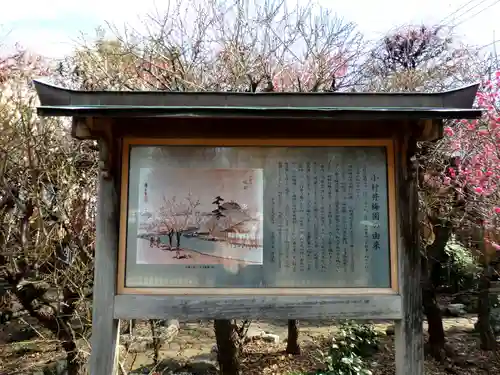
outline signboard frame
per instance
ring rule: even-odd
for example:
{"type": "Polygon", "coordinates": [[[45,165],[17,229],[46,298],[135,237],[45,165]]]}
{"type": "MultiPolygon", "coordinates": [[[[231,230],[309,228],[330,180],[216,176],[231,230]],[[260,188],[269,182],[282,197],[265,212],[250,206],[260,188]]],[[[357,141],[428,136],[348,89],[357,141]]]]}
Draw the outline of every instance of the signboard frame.
{"type": "Polygon", "coordinates": [[[116,277],[117,295],[131,295],[184,296],[188,295],[219,296],[227,295],[236,296],[305,296],[315,296],[395,295],[399,293],[398,248],[396,193],[395,157],[394,152],[394,140],[390,138],[372,139],[355,139],[335,138],[313,139],[275,138],[271,139],[239,138],[212,139],[208,138],[144,138],[126,137],[122,139],[121,164],[121,171],[118,264],[116,277]],[[231,288],[221,287],[211,288],[189,287],[129,287],[125,286],[126,272],[126,254],[129,182],[130,168],[129,160],[131,147],[136,145],[145,146],[196,146],[219,147],[240,147],[244,146],[265,147],[384,147],[386,151],[387,183],[387,193],[390,264],[390,276],[391,284],[389,288],[361,288],[357,287],[341,288],[314,288],[310,287],[300,288],[267,287],[263,288],[231,288]]]}

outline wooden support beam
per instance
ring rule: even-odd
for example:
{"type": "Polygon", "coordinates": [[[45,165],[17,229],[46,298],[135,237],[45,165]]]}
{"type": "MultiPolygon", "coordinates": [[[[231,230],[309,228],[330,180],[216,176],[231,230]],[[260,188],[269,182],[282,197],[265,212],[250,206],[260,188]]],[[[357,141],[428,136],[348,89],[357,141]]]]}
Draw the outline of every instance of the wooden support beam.
{"type": "Polygon", "coordinates": [[[402,320],[395,321],[396,375],[424,375],[423,325],[422,297],[420,281],[421,277],[421,258],[419,242],[418,204],[417,187],[417,169],[414,163],[413,158],[416,142],[414,138],[400,140],[396,148],[397,164],[398,207],[399,283],[402,300],[402,320]]]}
{"type": "Polygon", "coordinates": [[[108,144],[104,141],[100,141],[100,162],[104,169],[100,171],[97,220],[96,227],[96,235],[93,304],[92,335],[91,343],[92,347],[90,362],[90,375],[115,375],[117,371],[119,332],[119,320],[114,318],[113,305],[116,288],[116,277],[118,242],[118,197],[113,179],[107,168],[109,155],[108,144]]]}
{"type": "Polygon", "coordinates": [[[178,316],[188,320],[201,319],[313,319],[330,318],[334,316],[338,319],[366,319],[370,320],[383,319],[401,319],[401,297],[397,295],[384,295],[314,296],[197,296],[121,295],[116,295],[114,305],[115,318],[124,319],[162,319],[166,316],[178,316]]]}

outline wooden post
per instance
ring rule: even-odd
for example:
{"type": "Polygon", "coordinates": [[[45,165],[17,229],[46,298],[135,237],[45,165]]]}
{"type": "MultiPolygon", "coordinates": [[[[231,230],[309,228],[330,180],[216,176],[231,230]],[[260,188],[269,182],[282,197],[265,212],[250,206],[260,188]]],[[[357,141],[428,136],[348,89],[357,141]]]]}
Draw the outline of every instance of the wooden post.
{"type": "Polygon", "coordinates": [[[417,185],[417,169],[413,159],[416,142],[411,138],[399,141],[396,153],[397,161],[398,206],[399,270],[399,283],[402,300],[402,320],[395,321],[396,375],[424,375],[423,325],[422,298],[420,281],[421,277],[421,258],[419,242],[418,204],[417,185]]]}
{"type": "Polygon", "coordinates": [[[95,248],[94,273],[93,310],[90,368],[90,375],[115,375],[117,370],[119,334],[119,320],[114,319],[113,305],[116,288],[116,277],[118,242],[118,212],[117,207],[118,197],[112,176],[109,172],[108,166],[109,150],[105,141],[100,141],[100,171],[96,228],[96,244],[95,248]]]}

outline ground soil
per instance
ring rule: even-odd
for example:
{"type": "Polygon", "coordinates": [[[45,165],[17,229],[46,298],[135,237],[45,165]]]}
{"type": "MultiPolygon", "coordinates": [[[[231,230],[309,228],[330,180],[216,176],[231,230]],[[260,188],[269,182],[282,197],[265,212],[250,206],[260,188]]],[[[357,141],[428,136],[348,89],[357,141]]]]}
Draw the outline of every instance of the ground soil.
{"type": "MultiPolygon", "coordinates": [[[[322,364],[317,358],[318,349],[324,348],[335,331],[334,321],[300,322],[300,342],[303,354],[299,356],[289,356],[284,354],[287,327],[286,322],[258,321],[253,323],[251,329],[260,330],[278,335],[281,339],[279,344],[271,344],[257,339],[246,344],[242,356],[243,375],[283,375],[301,371],[312,371],[322,364]]],[[[215,342],[212,322],[188,322],[181,324],[179,333],[172,342],[163,346],[160,354],[161,364],[155,370],[152,365],[152,351],[137,353],[122,353],[121,357],[124,370],[128,373],[149,373],[145,369],[148,368],[150,373],[168,374],[167,368],[180,371],[188,363],[198,363],[215,364],[215,355],[213,349],[215,342]]],[[[47,364],[65,357],[55,342],[49,340],[50,335],[42,330],[38,330],[32,321],[26,319],[25,327],[31,323],[33,327],[19,331],[19,324],[0,325],[0,375],[31,374],[47,364]]],[[[483,352],[479,349],[478,336],[472,331],[475,320],[472,316],[461,318],[448,318],[444,320],[448,342],[455,352],[455,356],[444,363],[438,363],[427,358],[425,363],[426,374],[438,375],[445,374],[500,374],[500,353],[483,352]]],[[[394,347],[393,336],[384,334],[378,353],[367,361],[374,375],[394,374],[394,347]]],[[[148,325],[140,322],[135,330],[134,335],[148,335],[148,325]]],[[[380,323],[375,326],[383,334],[391,322],[380,323]]],[[[84,351],[86,346],[82,343],[84,351]]]]}

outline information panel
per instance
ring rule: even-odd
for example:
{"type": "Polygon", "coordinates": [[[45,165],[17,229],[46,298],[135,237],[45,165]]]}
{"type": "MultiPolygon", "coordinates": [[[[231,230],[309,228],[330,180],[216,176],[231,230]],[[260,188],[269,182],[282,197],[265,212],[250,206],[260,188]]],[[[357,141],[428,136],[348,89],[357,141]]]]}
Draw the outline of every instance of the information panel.
{"type": "Polygon", "coordinates": [[[353,287],[390,288],[391,280],[388,204],[387,149],[379,146],[313,147],[223,147],[130,145],[128,165],[128,193],[125,252],[126,256],[125,288],[170,288],[174,287],[217,288],[264,288],[268,287],[291,288],[348,288],[353,287]]]}

